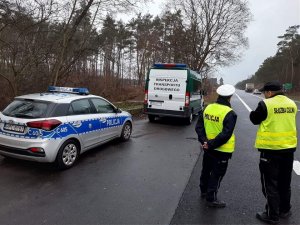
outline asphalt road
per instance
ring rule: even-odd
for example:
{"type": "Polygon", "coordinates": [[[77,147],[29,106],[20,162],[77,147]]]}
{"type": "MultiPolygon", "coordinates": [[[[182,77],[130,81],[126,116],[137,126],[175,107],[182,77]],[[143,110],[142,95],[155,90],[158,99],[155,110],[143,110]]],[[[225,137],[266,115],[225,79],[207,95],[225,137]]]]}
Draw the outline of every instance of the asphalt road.
{"type": "MultiPolygon", "coordinates": [[[[235,130],[236,140],[236,149],[231,160],[229,162],[227,173],[223,180],[218,194],[219,198],[227,203],[227,207],[223,209],[212,209],[205,206],[205,201],[200,199],[199,183],[199,179],[202,166],[202,157],[200,157],[196,164],[190,179],[170,224],[263,224],[255,218],[256,212],[263,211],[265,204],[265,200],[261,190],[260,177],[258,166],[259,162],[259,152],[253,147],[257,129],[249,120],[249,110],[255,110],[257,103],[261,100],[262,96],[258,96],[247,93],[243,91],[237,91],[237,95],[234,95],[231,100],[232,106],[238,116],[237,123],[235,130]],[[246,107],[242,102],[246,103],[246,107]]],[[[300,176],[293,172],[292,185],[292,207],[293,215],[288,219],[280,221],[283,224],[300,224],[300,214],[298,213],[300,209],[300,176]]],[[[295,160],[300,161],[300,154],[298,149],[295,154],[295,160]]],[[[300,118],[298,114],[297,119],[298,131],[300,126],[300,118]]],[[[300,104],[297,103],[299,110],[300,104]]],[[[300,136],[298,132],[299,141],[300,136]]]]}
{"type": "MultiPolygon", "coordinates": [[[[239,91],[232,97],[232,105],[238,116],[236,131],[236,151],[230,161],[227,173],[221,185],[219,197],[227,202],[228,206],[223,209],[208,209],[199,197],[199,178],[202,162],[202,155],[194,131],[195,119],[191,126],[186,126],[180,121],[164,119],[154,123],[150,123],[146,120],[135,121],[132,139],[126,143],[112,142],[84,154],[74,168],[61,172],[56,171],[51,165],[41,164],[17,160],[7,159],[0,156],[0,224],[171,224],[261,224],[255,217],[255,213],[263,209],[265,201],[261,192],[258,167],[259,155],[253,146],[257,127],[250,123],[248,110],[240,98],[253,110],[261,99],[250,94],[239,91]]],[[[292,192],[293,215],[289,220],[285,220],[283,224],[300,224],[300,214],[296,213],[300,210],[300,177],[293,171],[292,192]]],[[[297,160],[300,160],[299,150],[295,155],[297,160]]],[[[298,127],[300,122],[298,115],[298,127]]]]}

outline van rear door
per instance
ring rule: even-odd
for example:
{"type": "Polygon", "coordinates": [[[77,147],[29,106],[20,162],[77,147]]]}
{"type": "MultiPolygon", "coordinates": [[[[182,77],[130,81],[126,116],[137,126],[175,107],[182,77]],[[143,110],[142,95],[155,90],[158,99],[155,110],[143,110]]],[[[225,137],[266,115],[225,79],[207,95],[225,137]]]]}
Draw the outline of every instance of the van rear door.
{"type": "Polygon", "coordinates": [[[156,109],[178,111],[182,111],[185,105],[185,97],[187,81],[188,70],[182,69],[160,69],[152,68],[149,73],[148,100],[148,105],[151,105],[151,108],[156,109]]]}

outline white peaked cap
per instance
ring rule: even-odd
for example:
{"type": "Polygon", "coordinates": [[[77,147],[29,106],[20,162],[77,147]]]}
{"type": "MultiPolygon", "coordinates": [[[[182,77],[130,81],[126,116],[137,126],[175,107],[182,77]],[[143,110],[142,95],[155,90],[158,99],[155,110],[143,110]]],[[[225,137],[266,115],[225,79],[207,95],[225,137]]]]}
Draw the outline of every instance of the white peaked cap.
{"type": "Polygon", "coordinates": [[[228,84],[224,84],[224,85],[219,86],[216,91],[218,95],[223,96],[230,96],[234,94],[235,92],[235,87],[232,85],[228,84]]]}

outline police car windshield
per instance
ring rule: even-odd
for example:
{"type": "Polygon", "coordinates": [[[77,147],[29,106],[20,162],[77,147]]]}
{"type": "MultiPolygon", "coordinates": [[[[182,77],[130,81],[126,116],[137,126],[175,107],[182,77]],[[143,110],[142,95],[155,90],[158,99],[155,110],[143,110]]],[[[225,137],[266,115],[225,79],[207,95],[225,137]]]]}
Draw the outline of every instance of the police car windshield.
{"type": "Polygon", "coordinates": [[[23,99],[25,100],[17,99],[19,100],[15,100],[10,104],[6,107],[2,113],[6,116],[21,118],[41,118],[45,117],[47,110],[49,104],[47,102],[43,102],[28,100],[23,99]]]}

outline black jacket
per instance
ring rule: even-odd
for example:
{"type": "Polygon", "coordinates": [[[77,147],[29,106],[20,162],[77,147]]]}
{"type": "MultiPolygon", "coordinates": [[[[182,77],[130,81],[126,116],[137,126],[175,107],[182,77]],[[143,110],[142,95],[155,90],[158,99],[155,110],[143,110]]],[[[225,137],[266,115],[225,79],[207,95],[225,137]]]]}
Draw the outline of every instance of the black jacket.
{"type": "MultiPolygon", "coordinates": [[[[203,114],[203,110],[199,113],[199,117],[195,128],[196,132],[197,133],[199,142],[202,144],[207,141],[208,146],[208,150],[212,150],[217,148],[224,144],[229,140],[233,133],[235,126],[237,118],[237,117],[236,113],[232,110],[225,117],[223,123],[223,129],[214,139],[208,140],[206,134],[204,126],[203,114]]],[[[231,107],[229,101],[221,96],[219,96],[216,102],[216,103],[231,107]]]]}
{"type": "MultiPolygon", "coordinates": [[[[258,125],[263,122],[263,121],[267,119],[268,113],[267,114],[267,109],[266,105],[264,101],[260,101],[258,104],[257,109],[256,107],[255,111],[250,112],[250,120],[254,125],[258,125]]],[[[265,152],[267,151],[268,153],[277,154],[279,153],[280,154],[284,153],[293,152],[297,149],[295,148],[291,148],[289,149],[285,149],[278,151],[271,151],[267,149],[257,149],[261,152],[265,152]]],[[[273,97],[277,95],[283,95],[283,93],[280,93],[273,96],[273,97]]]]}

